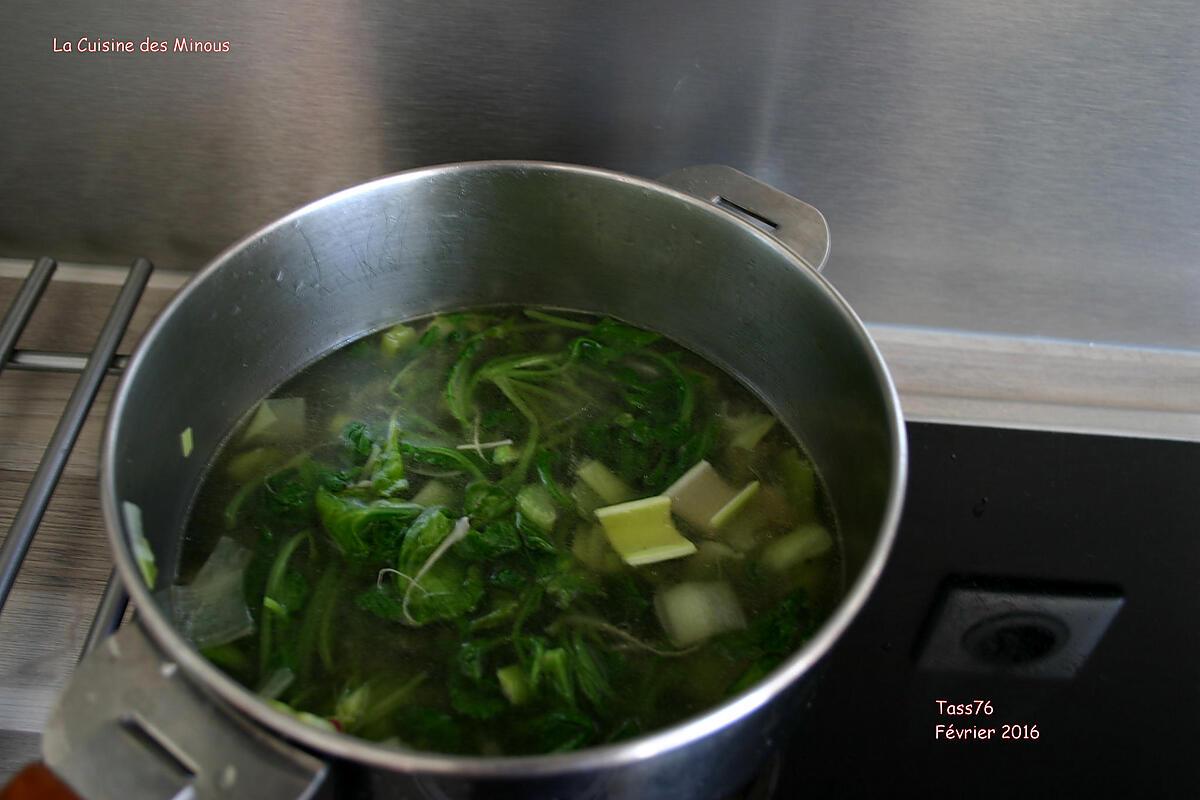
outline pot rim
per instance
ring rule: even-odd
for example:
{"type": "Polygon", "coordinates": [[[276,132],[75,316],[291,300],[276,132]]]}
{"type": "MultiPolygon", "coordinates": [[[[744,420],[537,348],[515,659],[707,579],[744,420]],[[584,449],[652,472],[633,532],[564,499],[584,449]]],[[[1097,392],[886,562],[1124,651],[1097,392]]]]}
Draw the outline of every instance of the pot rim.
{"type": "Polygon", "coordinates": [[[336,757],[387,770],[473,778],[512,778],[566,774],[633,764],[678,750],[733,724],[768,704],[810,670],[832,647],[864,605],[882,572],[896,535],[907,478],[907,443],[898,395],[879,350],[856,313],[824,277],[774,237],[714,205],[654,181],[596,167],[542,161],[488,160],[435,165],[403,171],[352,186],[307,204],[241,239],[218,255],[180,290],[142,336],[113,396],[103,437],[99,481],[103,516],[121,580],[138,607],[137,621],[168,659],[174,660],[199,687],[269,730],[325,756],[336,757]],[[358,194],[371,192],[390,184],[414,182],[435,175],[499,168],[519,170],[544,170],[615,181],[673,198],[711,216],[719,224],[737,224],[815,279],[842,315],[866,353],[883,396],[891,453],[892,478],[878,537],[857,578],[813,638],[754,687],[698,715],[631,740],[559,754],[479,757],[439,754],[377,744],[348,735],[317,729],[273,708],[217,668],[179,634],[153,598],[140,573],[130,547],[115,484],[116,421],[122,418],[132,382],[153,342],[198,285],[253,242],[309,214],[358,194]]]}

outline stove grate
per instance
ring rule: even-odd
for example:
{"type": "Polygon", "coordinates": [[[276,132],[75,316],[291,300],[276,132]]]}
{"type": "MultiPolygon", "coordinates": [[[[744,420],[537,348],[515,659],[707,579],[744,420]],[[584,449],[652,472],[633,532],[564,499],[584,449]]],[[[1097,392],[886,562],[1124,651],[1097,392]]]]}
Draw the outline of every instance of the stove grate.
{"type": "MultiPolygon", "coordinates": [[[[18,350],[16,345],[57,267],[57,261],[44,256],[35,262],[0,325],[0,373],[5,369],[78,373],[79,377],[0,549],[0,609],[1,613],[43,516],[106,374],[120,374],[128,359],[115,353],[153,271],[152,263],[143,258],[135,259],[90,354],[18,350]]],[[[129,600],[114,570],[110,575],[84,645],[84,655],[99,641],[118,627],[129,600]]]]}

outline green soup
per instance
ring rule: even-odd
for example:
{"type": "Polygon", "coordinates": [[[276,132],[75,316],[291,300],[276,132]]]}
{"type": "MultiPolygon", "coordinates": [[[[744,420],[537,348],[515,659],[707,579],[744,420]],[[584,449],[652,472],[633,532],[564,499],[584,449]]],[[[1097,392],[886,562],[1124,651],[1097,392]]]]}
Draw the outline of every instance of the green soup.
{"type": "Polygon", "coordinates": [[[800,445],[751,392],[701,358],[656,334],[609,319],[529,309],[504,309],[412,320],[342,348],[297,375],[251,412],[226,443],[199,491],[189,522],[179,584],[169,591],[177,625],[213,662],[278,707],[316,726],[426,751],[492,755],[570,750],[641,735],[693,715],[754,684],[805,642],[843,592],[835,522],[817,473],[800,445]]]}

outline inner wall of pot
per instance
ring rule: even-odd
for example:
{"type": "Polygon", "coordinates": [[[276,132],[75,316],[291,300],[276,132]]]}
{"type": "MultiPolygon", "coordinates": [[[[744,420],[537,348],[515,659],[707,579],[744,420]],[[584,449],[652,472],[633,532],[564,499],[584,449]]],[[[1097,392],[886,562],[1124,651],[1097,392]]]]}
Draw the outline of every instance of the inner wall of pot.
{"type": "Polygon", "coordinates": [[[363,333],[401,319],[435,312],[495,304],[542,305],[611,315],[666,334],[728,370],[752,386],[803,441],[827,482],[841,529],[849,582],[854,580],[878,535],[892,474],[886,405],[866,348],[834,298],[815,278],[746,228],[714,210],[608,175],[557,168],[492,164],[447,168],[397,176],[327,199],[251,238],[192,286],[184,301],[173,307],[130,374],[127,403],[115,423],[114,475],[118,496],[142,507],[144,529],[159,562],[159,589],[175,577],[186,513],[206,467],[233,425],[255,402],[307,364],[363,333]],[[195,450],[184,458],[179,434],[190,426],[195,450]]]}

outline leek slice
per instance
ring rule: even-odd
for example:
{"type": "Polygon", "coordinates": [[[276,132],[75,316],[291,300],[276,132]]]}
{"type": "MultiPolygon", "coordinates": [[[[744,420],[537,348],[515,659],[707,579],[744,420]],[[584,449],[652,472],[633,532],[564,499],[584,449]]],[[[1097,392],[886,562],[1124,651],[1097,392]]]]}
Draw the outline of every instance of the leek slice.
{"type": "Polygon", "coordinates": [[[674,512],[690,524],[709,534],[715,533],[713,518],[734,500],[738,494],[715,470],[708,461],[701,460],[666,490],[663,495],[671,498],[674,512]]]}
{"type": "Polygon", "coordinates": [[[833,543],[831,535],[821,524],[809,523],[798,527],[790,533],[771,542],[764,547],[761,559],[762,564],[773,571],[782,573],[803,562],[822,556],[832,549],[833,543]]]}
{"type": "Polygon", "coordinates": [[[701,582],[695,581],[682,583],[661,591],[655,596],[655,608],[663,628],[673,645],[682,648],[701,642],[715,635],[746,627],[746,619],[735,593],[730,584],[724,581],[701,582]]]}
{"type": "Polygon", "coordinates": [[[576,468],[576,475],[606,503],[611,504],[619,504],[633,499],[636,495],[635,491],[603,464],[593,459],[587,459],[576,468]]]}
{"type": "Polygon", "coordinates": [[[530,699],[532,692],[530,684],[524,670],[520,664],[514,663],[496,670],[496,675],[502,692],[511,705],[522,705],[530,699]]]}
{"type": "Polygon", "coordinates": [[[664,496],[657,496],[596,509],[595,513],[602,525],[610,543],[625,562],[634,567],[691,555],[696,552],[696,545],[679,533],[671,520],[671,498],[664,496]]]}
{"type": "Polygon", "coordinates": [[[244,572],[254,553],[228,537],[221,537],[213,552],[197,573],[194,580],[188,586],[171,586],[169,592],[176,628],[199,648],[203,649],[224,644],[250,634],[254,629],[253,619],[244,599],[243,588],[244,572]]]}
{"type": "Polygon", "coordinates": [[[407,325],[399,324],[390,328],[382,334],[380,345],[383,355],[388,358],[392,358],[416,344],[419,338],[415,330],[407,325]]]}
{"type": "Polygon", "coordinates": [[[814,519],[816,515],[816,477],[812,462],[804,459],[796,449],[790,447],[779,456],[778,465],[782,475],[783,486],[789,501],[801,519],[814,519]]]}
{"type": "Polygon", "coordinates": [[[763,438],[769,433],[776,423],[775,418],[768,414],[753,413],[744,416],[727,418],[724,423],[731,436],[729,443],[731,447],[747,450],[754,450],[763,438]]]}
{"type": "Polygon", "coordinates": [[[715,530],[721,528],[745,508],[750,501],[757,495],[760,489],[759,481],[752,481],[716,512],[709,521],[709,526],[715,530]]]}
{"type": "Polygon", "coordinates": [[[602,527],[598,525],[582,526],[576,530],[570,552],[584,565],[597,573],[610,574],[622,570],[622,563],[620,558],[611,546],[602,527]]]}
{"type": "Polygon", "coordinates": [[[158,570],[154,553],[144,534],[141,508],[130,501],[122,501],[122,508],[125,524],[131,539],[131,543],[138,568],[146,584],[150,589],[154,588],[158,570]]]}
{"type": "Polygon", "coordinates": [[[298,440],[303,438],[305,431],[305,399],[301,397],[292,398],[270,398],[262,401],[241,437],[242,442],[277,442],[298,440]]]}
{"type": "Polygon", "coordinates": [[[439,480],[431,479],[413,496],[411,502],[423,506],[450,506],[456,501],[457,493],[453,488],[439,480]]]}

